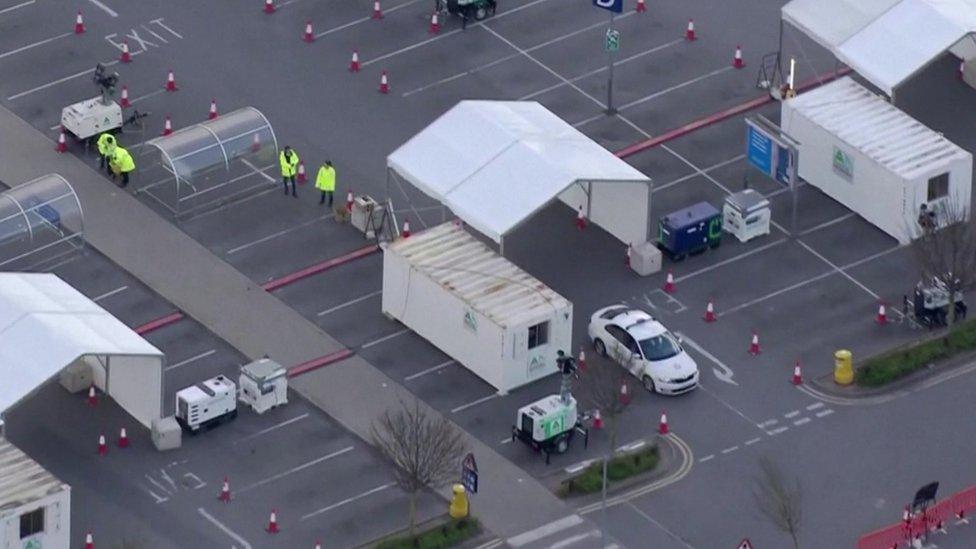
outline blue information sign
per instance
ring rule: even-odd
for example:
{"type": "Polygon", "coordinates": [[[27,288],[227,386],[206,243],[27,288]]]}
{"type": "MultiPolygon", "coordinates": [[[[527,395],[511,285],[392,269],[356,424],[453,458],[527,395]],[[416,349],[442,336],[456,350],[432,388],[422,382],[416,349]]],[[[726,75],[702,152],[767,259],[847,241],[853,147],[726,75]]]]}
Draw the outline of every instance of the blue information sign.
{"type": "Polygon", "coordinates": [[[771,137],[760,131],[754,126],[748,123],[747,128],[747,157],[749,162],[762,172],[766,174],[771,174],[772,170],[772,157],[773,142],[771,137]]]}
{"type": "Polygon", "coordinates": [[[472,453],[467,454],[462,463],[461,481],[468,493],[476,494],[478,490],[478,471],[475,459],[472,453]]]}
{"type": "Polygon", "coordinates": [[[797,168],[796,163],[796,143],[769,121],[761,117],[746,120],[746,156],[749,163],[763,173],[784,185],[791,186],[795,181],[797,168]]]}
{"type": "Polygon", "coordinates": [[[593,0],[593,5],[597,7],[618,13],[622,13],[623,9],[623,0],[593,0]]]}

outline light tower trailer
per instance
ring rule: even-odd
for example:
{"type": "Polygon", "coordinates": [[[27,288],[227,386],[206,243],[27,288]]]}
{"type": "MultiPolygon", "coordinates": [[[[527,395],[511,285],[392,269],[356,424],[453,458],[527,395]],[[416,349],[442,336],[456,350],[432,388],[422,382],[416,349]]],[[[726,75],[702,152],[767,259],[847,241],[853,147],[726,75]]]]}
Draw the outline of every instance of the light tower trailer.
{"type": "Polygon", "coordinates": [[[554,453],[561,454],[567,451],[575,435],[580,433],[584,438],[584,448],[588,446],[588,431],[583,425],[577,409],[577,402],[570,392],[571,380],[576,370],[575,360],[565,356],[562,351],[558,351],[558,362],[562,377],[560,394],[547,396],[523,407],[518,410],[515,423],[512,428],[512,440],[518,439],[532,447],[534,451],[541,451],[545,453],[547,466],[550,461],[550,455],[554,453]]]}
{"type": "Polygon", "coordinates": [[[212,378],[183,389],[176,393],[176,420],[183,428],[192,434],[196,433],[201,429],[207,430],[221,423],[232,420],[237,417],[237,387],[231,380],[222,375],[212,378]]]}

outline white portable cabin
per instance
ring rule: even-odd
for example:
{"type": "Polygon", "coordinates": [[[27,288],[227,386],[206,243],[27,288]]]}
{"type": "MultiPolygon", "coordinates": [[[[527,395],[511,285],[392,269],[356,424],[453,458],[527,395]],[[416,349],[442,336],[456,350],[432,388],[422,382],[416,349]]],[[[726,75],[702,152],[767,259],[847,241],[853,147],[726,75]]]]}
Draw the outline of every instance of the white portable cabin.
{"type": "Polygon", "coordinates": [[[71,488],[59,480],[24,453],[0,435],[0,548],[23,549],[35,548],[54,549],[70,549],[71,488]]]}
{"type": "Polygon", "coordinates": [[[556,352],[561,349],[571,355],[572,319],[572,304],[567,300],[469,234],[461,227],[449,222],[388,244],[384,251],[382,311],[401,322],[497,389],[501,394],[556,372],[556,352]]]}
{"type": "Polygon", "coordinates": [[[820,189],[903,244],[920,234],[918,215],[923,204],[937,213],[948,205],[969,211],[972,183],[972,155],[887,102],[850,78],[846,77],[781,103],[782,131],[799,142],[798,174],[801,178],[820,189]]]}

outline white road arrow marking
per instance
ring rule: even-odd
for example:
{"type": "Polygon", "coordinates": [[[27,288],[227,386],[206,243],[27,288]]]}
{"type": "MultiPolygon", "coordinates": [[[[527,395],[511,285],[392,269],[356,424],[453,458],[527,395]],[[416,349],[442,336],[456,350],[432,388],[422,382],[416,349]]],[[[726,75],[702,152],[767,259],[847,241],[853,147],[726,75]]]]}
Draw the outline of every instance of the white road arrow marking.
{"type": "Polygon", "coordinates": [[[733,378],[734,372],[725,364],[688,337],[678,332],[675,332],[677,336],[681,338],[686,344],[715,364],[712,369],[713,373],[717,379],[726,383],[737,386],[739,385],[733,378]]]}

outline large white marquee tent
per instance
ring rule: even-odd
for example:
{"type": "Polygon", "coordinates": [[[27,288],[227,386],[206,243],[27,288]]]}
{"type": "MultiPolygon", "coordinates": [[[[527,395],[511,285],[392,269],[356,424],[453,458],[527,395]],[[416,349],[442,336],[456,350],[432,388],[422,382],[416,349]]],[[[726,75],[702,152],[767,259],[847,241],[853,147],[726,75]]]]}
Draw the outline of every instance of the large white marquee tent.
{"type": "Polygon", "coordinates": [[[648,239],[650,179],[536,102],[467,100],[460,102],[388,156],[388,170],[440,202],[477,230],[500,244],[505,236],[557,197],[572,208],[583,207],[589,219],[625,243],[641,243],[648,239]]]}

